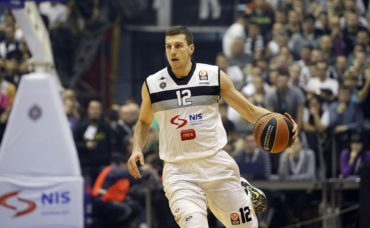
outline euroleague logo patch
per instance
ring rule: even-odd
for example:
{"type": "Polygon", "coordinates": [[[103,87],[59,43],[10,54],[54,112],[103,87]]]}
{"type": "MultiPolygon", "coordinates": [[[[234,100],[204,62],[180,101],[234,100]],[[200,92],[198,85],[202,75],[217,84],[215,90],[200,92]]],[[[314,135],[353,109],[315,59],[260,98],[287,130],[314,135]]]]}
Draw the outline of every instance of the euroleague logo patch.
{"type": "Polygon", "coordinates": [[[203,81],[204,80],[208,80],[208,75],[207,71],[203,70],[200,70],[199,73],[199,80],[203,81]]]}
{"type": "Polygon", "coordinates": [[[14,217],[18,217],[26,215],[30,213],[36,209],[36,205],[35,202],[32,201],[18,196],[19,191],[12,191],[14,192],[9,192],[4,194],[0,196],[0,206],[7,208],[7,209],[15,211],[14,217]],[[20,210],[15,206],[11,204],[8,203],[8,199],[9,200],[12,198],[16,198],[16,200],[28,206],[26,207],[21,207],[25,209],[20,210]]]}
{"type": "Polygon", "coordinates": [[[233,225],[239,225],[240,223],[240,218],[238,213],[231,213],[230,218],[232,226],[233,225]]]}

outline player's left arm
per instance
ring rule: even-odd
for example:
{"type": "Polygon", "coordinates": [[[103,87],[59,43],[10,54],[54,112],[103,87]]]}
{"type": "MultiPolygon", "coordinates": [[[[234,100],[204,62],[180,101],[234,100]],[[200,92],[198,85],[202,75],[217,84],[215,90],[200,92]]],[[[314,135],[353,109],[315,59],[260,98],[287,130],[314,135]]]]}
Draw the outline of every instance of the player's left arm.
{"type": "MultiPolygon", "coordinates": [[[[243,96],[234,86],[228,75],[222,71],[220,73],[220,94],[230,106],[236,110],[243,118],[252,123],[255,124],[258,119],[262,116],[266,114],[272,112],[264,108],[260,107],[254,105],[243,96]]],[[[283,114],[288,118],[289,118],[293,125],[293,132],[292,143],[295,139],[297,134],[297,124],[288,113],[283,114]]]]}

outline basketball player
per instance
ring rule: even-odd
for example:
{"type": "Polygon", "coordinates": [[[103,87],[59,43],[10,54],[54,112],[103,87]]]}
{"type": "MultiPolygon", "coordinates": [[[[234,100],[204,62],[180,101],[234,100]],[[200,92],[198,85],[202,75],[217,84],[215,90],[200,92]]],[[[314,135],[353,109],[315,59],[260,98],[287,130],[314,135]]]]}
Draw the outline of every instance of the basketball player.
{"type": "MultiPolygon", "coordinates": [[[[218,219],[227,227],[258,227],[258,223],[251,199],[258,203],[262,202],[266,204],[265,197],[261,191],[246,183],[246,188],[242,187],[239,169],[234,160],[222,149],[227,143],[226,135],[218,109],[218,103],[220,96],[248,121],[254,123],[263,115],[269,113],[269,111],[253,105],[240,94],[234,87],[229,77],[216,66],[192,62],[191,57],[195,49],[191,32],[184,26],[171,27],[166,33],[165,40],[166,54],[169,66],[148,77],[142,87],[142,101],[139,118],[134,131],[134,139],[133,152],[127,164],[131,175],[136,178],[142,177],[136,163],[144,164],[144,159],[142,151],[145,145],[153,118],[155,117],[158,122],[160,131],[159,142],[160,158],[164,161],[163,180],[164,190],[168,199],[171,210],[179,226],[183,228],[208,228],[207,215],[207,206],[218,219]],[[253,190],[252,194],[247,195],[245,189],[253,190]]],[[[297,124],[287,115],[294,125],[293,132],[293,140],[296,136],[297,124]]]]}

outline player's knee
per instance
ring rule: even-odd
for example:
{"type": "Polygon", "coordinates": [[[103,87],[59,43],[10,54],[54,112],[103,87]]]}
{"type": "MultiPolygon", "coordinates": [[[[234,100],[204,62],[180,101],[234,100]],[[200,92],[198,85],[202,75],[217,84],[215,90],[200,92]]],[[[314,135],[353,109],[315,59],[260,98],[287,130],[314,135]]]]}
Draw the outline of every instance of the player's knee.
{"type": "Polygon", "coordinates": [[[207,216],[204,214],[200,212],[195,212],[191,213],[188,213],[183,215],[179,218],[178,223],[181,228],[206,228],[208,227],[208,223],[207,216]]]}

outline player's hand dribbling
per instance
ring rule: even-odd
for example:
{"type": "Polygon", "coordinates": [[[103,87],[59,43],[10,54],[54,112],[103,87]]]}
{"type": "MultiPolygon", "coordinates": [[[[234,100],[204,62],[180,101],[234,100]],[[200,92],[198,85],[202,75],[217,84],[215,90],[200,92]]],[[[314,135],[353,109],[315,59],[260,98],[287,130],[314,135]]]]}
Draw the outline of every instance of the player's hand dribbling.
{"type": "Polygon", "coordinates": [[[137,179],[137,178],[141,178],[141,175],[139,169],[137,165],[137,161],[140,161],[140,164],[143,165],[144,165],[144,157],[142,152],[135,152],[133,153],[132,153],[128,161],[128,168],[129,172],[133,177],[137,179]]]}
{"type": "Polygon", "coordinates": [[[298,132],[298,126],[294,120],[289,113],[285,112],[284,115],[290,120],[293,125],[292,133],[293,135],[292,134],[292,139],[289,146],[291,146],[294,142],[296,139],[298,132]]]}

